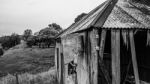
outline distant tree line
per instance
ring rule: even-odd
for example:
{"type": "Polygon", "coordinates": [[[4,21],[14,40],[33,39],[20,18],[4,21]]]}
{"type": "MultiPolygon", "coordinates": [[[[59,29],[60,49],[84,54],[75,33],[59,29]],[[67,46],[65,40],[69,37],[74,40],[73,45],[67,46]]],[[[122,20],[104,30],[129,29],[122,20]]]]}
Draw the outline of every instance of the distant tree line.
{"type": "Polygon", "coordinates": [[[4,51],[5,50],[6,50],[10,48],[19,44],[20,44],[20,39],[21,41],[20,35],[13,33],[13,34],[9,36],[8,34],[8,36],[4,36],[0,37],[0,56],[3,55],[4,51]]]}
{"type": "Polygon", "coordinates": [[[40,48],[50,48],[50,46],[55,44],[55,39],[51,37],[44,37],[36,36],[32,36],[28,38],[26,42],[28,43],[26,43],[28,47],[37,46],[40,48]]]}
{"type": "MultiPolygon", "coordinates": [[[[53,24],[49,24],[48,27],[41,29],[40,31],[33,34],[31,29],[26,29],[23,34],[24,35],[20,35],[13,33],[12,35],[4,36],[0,37],[0,43],[3,49],[7,49],[6,50],[10,48],[19,44],[20,44],[20,41],[23,40],[25,41],[28,47],[37,46],[40,48],[49,48],[50,46],[55,44],[55,40],[54,37],[62,31],[62,28],[60,27],[61,26],[55,23],[51,23],[53,24]]],[[[78,15],[75,19],[73,24],[79,21],[85,16],[88,14],[85,13],[81,13],[83,14],[78,15]]],[[[0,53],[1,55],[1,51],[0,53]]]]}
{"type": "Polygon", "coordinates": [[[22,35],[24,42],[25,40],[28,47],[37,46],[40,48],[49,48],[50,46],[55,44],[55,40],[54,37],[59,33],[63,30],[62,29],[58,24],[54,23],[50,24],[49,23],[48,27],[45,28],[40,30],[41,31],[37,32],[33,35],[32,34],[32,30],[30,29],[25,30],[23,36],[22,35]]]}
{"type": "MultiPolygon", "coordinates": [[[[58,24],[54,23],[50,24],[49,23],[48,27],[42,29],[38,32],[37,32],[34,34],[33,34],[31,29],[28,29],[24,30],[24,31],[23,35],[19,35],[15,33],[11,34],[12,35],[2,36],[0,38],[0,49],[1,49],[2,49],[6,50],[19,44],[20,44],[20,41],[23,40],[25,41],[28,47],[37,46],[41,48],[49,48],[50,46],[55,44],[55,40],[54,37],[59,33],[63,30],[62,29],[58,24]]],[[[2,50],[0,50],[0,55],[4,53],[2,52],[1,51],[2,50]]]]}
{"type": "MultiPolygon", "coordinates": [[[[55,23],[51,23],[53,24],[48,24],[48,27],[46,27],[40,30],[40,31],[33,34],[31,29],[28,29],[24,30],[24,31],[23,35],[19,35],[15,33],[14,33],[11,35],[4,36],[0,37],[0,55],[4,54],[3,53],[3,50],[6,50],[19,44],[20,44],[21,40],[24,40],[28,47],[38,46],[40,48],[48,48],[53,45],[55,45],[55,41],[54,37],[62,31],[62,28],[60,27],[61,26],[55,23]]],[[[73,24],[79,21],[85,16],[88,14],[85,13],[83,13],[79,15],[74,19],[74,23],[73,24]]]]}
{"type": "Polygon", "coordinates": [[[19,44],[21,39],[20,36],[20,35],[13,33],[12,35],[8,36],[4,36],[0,37],[0,43],[3,49],[8,49],[19,44]]]}

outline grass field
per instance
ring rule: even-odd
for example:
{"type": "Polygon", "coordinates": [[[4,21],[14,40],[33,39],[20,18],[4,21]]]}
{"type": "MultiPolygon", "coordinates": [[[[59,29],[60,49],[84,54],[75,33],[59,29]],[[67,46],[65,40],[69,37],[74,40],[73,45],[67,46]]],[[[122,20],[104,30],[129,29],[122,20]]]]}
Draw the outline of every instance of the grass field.
{"type": "MultiPolygon", "coordinates": [[[[51,69],[48,71],[36,74],[32,74],[26,73],[18,75],[18,84],[57,84],[56,76],[55,71],[54,69],[51,69]]],[[[17,84],[17,82],[16,77],[10,74],[8,74],[8,75],[2,78],[0,78],[0,84],[17,84]]]]}
{"type": "Polygon", "coordinates": [[[33,48],[26,48],[28,47],[24,44],[26,43],[22,43],[6,51],[5,51],[4,55],[0,57],[0,84],[17,84],[17,80],[18,78],[18,84],[56,84],[56,76],[54,66],[54,48],[47,48],[43,49],[35,47],[33,48]],[[17,74],[17,78],[16,75],[15,74],[17,74]]]}
{"type": "Polygon", "coordinates": [[[26,72],[35,73],[35,74],[40,72],[47,71],[52,67],[54,66],[54,48],[48,48],[44,49],[38,48],[26,48],[18,47],[19,46],[12,48],[5,52],[5,54],[1,57],[0,58],[0,76],[2,76],[8,73],[16,73],[14,72],[22,73],[26,72]]]}

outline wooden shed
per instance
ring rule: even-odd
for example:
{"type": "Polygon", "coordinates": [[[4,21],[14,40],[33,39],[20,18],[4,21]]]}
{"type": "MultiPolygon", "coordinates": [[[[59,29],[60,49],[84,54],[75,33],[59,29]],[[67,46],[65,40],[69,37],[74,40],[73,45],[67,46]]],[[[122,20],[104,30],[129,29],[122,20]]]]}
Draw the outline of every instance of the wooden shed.
{"type": "Polygon", "coordinates": [[[150,7],[141,3],[134,2],[131,0],[108,0],[103,3],[90,12],[79,21],[72,25],[57,36],[56,39],[55,63],[56,67],[58,84],[149,84],[150,82],[150,7]]]}

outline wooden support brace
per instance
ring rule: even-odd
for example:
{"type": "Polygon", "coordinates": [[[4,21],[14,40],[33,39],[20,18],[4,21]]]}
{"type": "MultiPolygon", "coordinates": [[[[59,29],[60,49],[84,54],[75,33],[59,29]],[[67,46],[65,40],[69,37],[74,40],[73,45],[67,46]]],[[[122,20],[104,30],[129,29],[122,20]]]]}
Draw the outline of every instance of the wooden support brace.
{"type": "Polygon", "coordinates": [[[135,46],[134,39],[133,31],[131,31],[129,32],[130,42],[131,49],[132,59],[133,67],[135,79],[136,84],[140,84],[139,77],[138,68],[136,56],[135,46]]]}
{"type": "Polygon", "coordinates": [[[112,56],[112,84],[120,84],[120,30],[111,30],[111,48],[112,54],[111,52],[112,56]]]}

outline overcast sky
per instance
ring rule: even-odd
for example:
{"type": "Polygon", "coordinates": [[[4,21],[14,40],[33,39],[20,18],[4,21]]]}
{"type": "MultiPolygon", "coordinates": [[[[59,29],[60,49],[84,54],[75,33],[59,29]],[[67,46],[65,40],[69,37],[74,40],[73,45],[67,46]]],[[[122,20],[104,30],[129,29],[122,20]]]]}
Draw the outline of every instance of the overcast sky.
{"type": "Polygon", "coordinates": [[[0,0],[0,36],[3,35],[9,35],[14,32],[20,34],[22,34],[25,29],[32,29],[33,32],[36,32],[43,28],[47,27],[48,24],[52,23],[56,23],[63,27],[64,30],[66,28],[74,22],[74,18],[78,15],[84,12],[87,13],[106,0],[0,0]]]}

